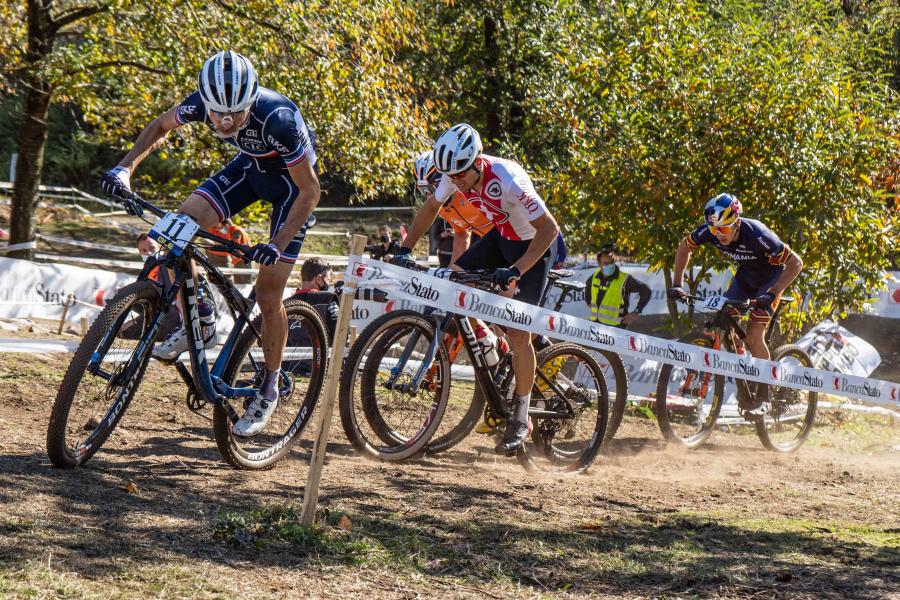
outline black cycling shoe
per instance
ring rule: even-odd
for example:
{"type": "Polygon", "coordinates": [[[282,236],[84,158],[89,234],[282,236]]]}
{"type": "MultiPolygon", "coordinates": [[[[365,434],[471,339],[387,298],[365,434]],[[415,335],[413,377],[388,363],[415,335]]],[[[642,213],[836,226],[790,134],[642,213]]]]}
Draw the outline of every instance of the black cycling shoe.
{"type": "Polygon", "coordinates": [[[527,422],[523,423],[511,419],[507,424],[502,440],[495,448],[496,454],[514,455],[522,445],[527,437],[529,432],[529,428],[527,422]]]}

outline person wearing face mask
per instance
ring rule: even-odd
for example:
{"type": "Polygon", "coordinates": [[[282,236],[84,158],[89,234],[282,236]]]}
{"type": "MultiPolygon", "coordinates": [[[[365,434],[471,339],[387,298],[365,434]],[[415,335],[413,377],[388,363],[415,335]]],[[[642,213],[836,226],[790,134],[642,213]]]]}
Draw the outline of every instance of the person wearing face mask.
{"type": "Polygon", "coordinates": [[[301,284],[294,293],[294,297],[313,305],[320,314],[325,322],[330,339],[333,338],[339,314],[339,306],[336,296],[331,290],[331,265],[319,257],[311,257],[305,261],[301,267],[301,284]]]}
{"type": "Polygon", "coordinates": [[[392,238],[392,232],[390,226],[385,223],[379,228],[380,241],[374,244],[367,245],[364,250],[369,253],[371,257],[376,260],[387,260],[396,253],[400,246],[399,242],[392,238]]]}
{"type": "Polygon", "coordinates": [[[603,246],[598,253],[597,257],[599,268],[586,280],[585,301],[592,310],[592,320],[605,325],[625,328],[631,325],[640,315],[651,298],[651,291],[648,286],[620,269],[616,261],[616,253],[614,244],[610,243],[603,246]],[[632,294],[639,294],[639,299],[634,311],[629,311],[629,299],[632,294]]]}

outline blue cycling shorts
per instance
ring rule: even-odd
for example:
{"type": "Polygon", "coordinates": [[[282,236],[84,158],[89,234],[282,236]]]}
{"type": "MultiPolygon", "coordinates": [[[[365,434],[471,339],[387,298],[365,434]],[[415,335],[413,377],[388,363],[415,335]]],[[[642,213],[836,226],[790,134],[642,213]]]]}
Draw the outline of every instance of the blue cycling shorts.
{"type": "MultiPolygon", "coordinates": [[[[739,267],[724,294],[729,300],[745,301],[754,299],[768,291],[770,287],[776,283],[784,269],[783,266],[775,269],[761,271],[739,267]]],[[[780,300],[781,293],[776,298],[771,307],[767,309],[753,308],[750,313],[751,320],[767,324],[772,318],[780,300]]]]}
{"type": "MultiPolygon", "coordinates": [[[[230,161],[224,168],[201,184],[194,192],[209,202],[221,221],[238,213],[258,200],[262,200],[272,205],[269,235],[271,239],[283,227],[293,203],[299,195],[300,190],[286,170],[278,171],[261,171],[245,155],[241,154],[230,161]]],[[[280,261],[290,264],[296,263],[302,243],[303,235],[298,233],[281,255],[280,261]]]]}

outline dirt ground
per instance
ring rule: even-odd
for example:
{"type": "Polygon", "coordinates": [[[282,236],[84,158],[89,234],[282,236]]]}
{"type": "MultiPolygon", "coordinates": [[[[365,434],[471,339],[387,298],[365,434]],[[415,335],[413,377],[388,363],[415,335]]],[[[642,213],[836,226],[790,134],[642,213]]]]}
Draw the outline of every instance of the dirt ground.
{"type": "Polygon", "coordinates": [[[474,434],[449,455],[403,464],[374,463],[351,453],[336,416],[321,488],[319,525],[310,531],[298,526],[313,431],[308,431],[289,459],[270,472],[252,473],[229,470],[217,455],[208,412],[192,413],[183,402],[183,387],[174,372],[154,363],[119,429],[87,467],[67,472],[51,468],[43,446],[49,411],[69,356],[2,354],[0,368],[0,597],[58,597],[261,598],[276,597],[445,598],[598,597],[653,598],[711,597],[900,598],[900,428],[883,418],[863,421],[828,418],[798,454],[785,456],[766,452],[755,437],[719,432],[697,452],[667,450],[651,422],[631,423],[586,475],[543,478],[525,473],[513,459],[495,459],[489,439],[474,434]]]}

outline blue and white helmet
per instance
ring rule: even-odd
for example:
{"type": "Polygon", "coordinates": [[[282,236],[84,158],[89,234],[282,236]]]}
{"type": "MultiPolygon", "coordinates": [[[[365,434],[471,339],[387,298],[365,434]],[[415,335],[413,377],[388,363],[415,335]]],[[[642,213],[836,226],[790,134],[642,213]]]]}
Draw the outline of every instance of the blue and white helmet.
{"type": "Polygon", "coordinates": [[[199,92],[207,109],[222,113],[242,112],[251,106],[259,94],[259,86],[256,72],[249,59],[238,53],[229,50],[218,53],[206,60],[199,74],[198,81],[199,92]]]}
{"type": "Polygon", "coordinates": [[[737,221],[741,215],[742,209],[741,203],[734,195],[727,193],[721,193],[707,202],[704,211],[704,217],[705,221],[708,226],[717,227],[727,226],[731,225],[737,221]]]}
{"type": "Polygon", "coordinates": [[[446,130],[438,139],[434,146],[433,155],[434,164],[439,173],[453,175],[463,172],[470,168],[483,150],[482,142],[478,133],[473,127],[465,123],[460,123],[446,130]]]}

